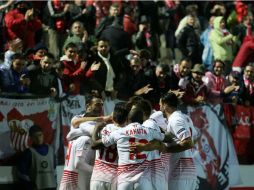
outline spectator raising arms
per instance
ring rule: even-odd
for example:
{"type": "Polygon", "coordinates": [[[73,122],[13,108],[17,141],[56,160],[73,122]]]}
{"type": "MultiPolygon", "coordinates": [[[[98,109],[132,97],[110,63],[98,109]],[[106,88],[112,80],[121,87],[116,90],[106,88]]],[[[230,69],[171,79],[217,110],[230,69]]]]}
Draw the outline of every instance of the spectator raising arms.
{"type": "Polygon", "coordinates": [[[22,0],[20,1],[16,1],[14,9],[6,13],[4,20],[5,20],[6,27],[7,33],[7,37],[10,41],[14,39],[19,38],[23,41],[24,49],[31,48],[35,46],[35,39],[34,39],[36,31],[40,29],[42,26],[41,21],[36,17],[36,13],[32,7],[30,7],[30,3],[27,1],[22,0]]]}

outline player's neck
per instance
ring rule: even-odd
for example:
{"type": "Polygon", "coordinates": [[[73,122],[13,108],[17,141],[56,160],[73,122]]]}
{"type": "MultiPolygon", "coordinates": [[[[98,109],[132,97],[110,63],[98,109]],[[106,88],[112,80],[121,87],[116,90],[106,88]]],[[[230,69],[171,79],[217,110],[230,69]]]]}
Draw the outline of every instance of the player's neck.
{"type": "Polygon", "coordinates": [[[122,124],[114,123],[115,126],[121,128],[125,126],[125,124],[122,124]]]}
{"type": "Polygon", "coordinates": [[[166,114],[167,118],[168,118],[177,110],[175,109],[167,109],[166,114]]]}

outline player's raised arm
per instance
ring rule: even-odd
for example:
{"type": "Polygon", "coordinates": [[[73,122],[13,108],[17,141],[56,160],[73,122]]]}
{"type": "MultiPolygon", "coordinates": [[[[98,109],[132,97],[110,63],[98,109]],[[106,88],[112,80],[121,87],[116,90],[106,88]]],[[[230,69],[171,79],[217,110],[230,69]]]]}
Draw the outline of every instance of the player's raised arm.
{"type": "Polygon", "coordinates": [[[81,123],[89,121],[93,121],[102,122],[104,120],[102,116],[98,117],[83,117],[77,118],[79,117],[74,118],[71,122],[71,124],[74,128],[78,128],[78,127],[81,123]]]}
{"type": "Polygon", "coordinates": [[[103,103],[102,99],[94,97],[91,97],[91,98],[87,100],[86,107],[86,111],[85,115],[80,115],[76,116],[72,119],[71,124],[73,128],[77,128],[80,124],[84,122],[91,121],[103,122],[105,117],[101,116],[103,115],[103,103]]]}

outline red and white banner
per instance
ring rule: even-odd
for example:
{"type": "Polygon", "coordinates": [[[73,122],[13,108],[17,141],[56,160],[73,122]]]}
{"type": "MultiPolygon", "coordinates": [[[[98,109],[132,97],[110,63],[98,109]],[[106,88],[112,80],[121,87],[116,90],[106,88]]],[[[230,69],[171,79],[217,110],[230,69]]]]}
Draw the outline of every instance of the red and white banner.
{"type": "Polygon", "coordinates": [[[80,114],[86,110],[85,103],[86,105],[85,97],[80,95],[75,95],[77,96],[70,96],[65,100],[62,102],[61,103],[61,119],[62,127],[64,146],[67,147],[68,145],[68,143],[66,139],[66,135],[67,135],[70,129],[70,126],[71,120],[75,115],[80,114]]]}
{"type": "Polygon", "coordinates": [[[29,137],[28,133],[31,126],[35,124],[41,127],[43,131],[44,135],[44,139],[45,143],[52,144],[55,139],[60,139],[55,137],[55,131],[59,122],[59,107],[57,103],[53,102],[50,98],[34,99],[14,99],[0,98],[0,159],[4,159],[8,157],[13,155],[17,151],[22,151],[29,146],[29,137]]]}
{"type": "Polygon", "coordinates": [[[235,105],[236,106],[226,104],[225,106],[224,104],[224,111],[227,122],[229,124],[235,147],[238,156],[240,156],[242,161],[249,163],[253,163],[254,159],[254,154],[252,150],[252,148],[254,144],[254,130],[253,126],[254,118],[254,108],[249,106],[235,105]]]}
{"type": "Polygon", "coordinates": [[[194,107],[188,107],[188,113],[192,119],[194,125],[201,135],[198,141],[194,150],[194,157],[196,168],[197,166],[198,178],[197,189],[203,190],[204,189],[220,190],[227,189],[232,186],[239,184],[241,181],[238,161],[237,158],[232,140],[231,135],[226,125],[223,112],[221,105],[217,105],[213,107],[206,105],[208,106],[194,107]]]}
{"type": "MultiPolygon", "coordinates": [[[[3,98],[0,98],[0,160],[11,156],[17,151],[21,151],[28,147],[29,143],[28,138],[28,131],[32,124],[36,124],[41,127],[45,135],[45,142],[50,144],[54,143],[57,151],[61,142],[59,137],[60,133],[60,126],[62,126],[63,137],[65,137],[70,128],[70,122],[73,116],[85,111],[85,98],[82,96],[73,96],[62,102],[59,108],[60,104],[53,101],[49,98],[35,99],[25,99],[19,100],[3,98]]],[[[196,107],[188,107],[187,111],[193,121],[195,127],[199,130],[201,135],[194,150],[195,158],[195,163],[197,167],[198,175],[198,185],[197,189],[212,189],[216,190],[225,189],[240,183],[239,165],[237,159],[230,132],[226,126],[226,123],[222,107],[219,105],[213,107],[206,105],[208,106],[196,107]]],[[[246,112],[242,120],[242,124],[249,124],[248,114],[246,112]]],[[[248,137],[249,133],[239,134],[248,137]]]]}

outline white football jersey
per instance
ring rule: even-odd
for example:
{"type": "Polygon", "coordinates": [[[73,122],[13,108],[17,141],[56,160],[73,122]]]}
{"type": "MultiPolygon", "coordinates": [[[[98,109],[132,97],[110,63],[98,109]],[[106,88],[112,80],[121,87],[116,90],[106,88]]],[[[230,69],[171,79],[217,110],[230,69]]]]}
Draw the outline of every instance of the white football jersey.
{"type": "Polygon", "coordinates": [[[90,183],[90,179],[91,178],[87,179],[87,176],[91,176],[91,173],[86,172],[80,170],[76,168],[76,162],[77,157],[81,157],[82,156],[84,161],[89,165],[91,166],[93,164],[94,158],[94,151],[90,149],[91,141],[90,137],[85,136],[81,136],[81,137],[69,142],[67,152],[65,159],[65,164],[62,179],[61,178],[60,190],[75,190],[78,188],[90,183]]]}
{"type": "Polygon", "coordinates": [[[167,119],[164,117],[162,112],[160,111],[156,111],[154,112],[150,115],[150,119],[153,119],[160,128],[164,130],[162,131],[166,131],[167,129],[167,119]]]}
{"type": "MultiPolygon", "coordinates": [[[[98,123],[95,121],[85,121],[87,122],[83,122],[76,128],[75,129],[72,125],[70,131],[66,138],[69,140],[70,139],[72,139],[83,135],[88,136],[90,136],[91,138],[94,128],[94,126],[98,123]]],[[[80,115],[77,115],[72,118],[71,123],[74,119],[83,118],[84,116],[84,114],[80,115]]]]}
{"type": "MultiPolygon", "coordinates": [[[[167,190],[168,186],[168,182],[165,168],[161,159],[161,153],[157,150],[153,150],[155,151],[151,151],[151,160],[150,165],[151,163],[151,179],[153,187],[154,190],[159,190],[164,189],[162,190],[167,190]]],[[[155,117],[155,114],[158,115],[158,111],[157,113],[155,112],[156,113],[151,115],[153,115],[152,119],[151,117],[142,124],[144,128],[150,128],[155,130],[159,132],[161,132],[161,125],[160,127],[161,122],[159,122],[158,117],[155,117]]],[[[160,121],[161,121],[162,111],[159,115],[160,121]]]]}
{"type": "MultiPolygon", "coordinates": [[[[114,181],[115,180],[117,176],[118,156],[117,151],[116,144],[112,144],[114,145],[97,150],[96,151],[96,158],[93,172],[91,180],[97,181],[101,181],[110,183],[114,181]]],[[[107,139],[110,134],[120,128],[113,124],[108,124],[102,129],[101,134],[102,139],[107,139]]]]}
{"type": "Polygon", "coordinates": [[[152,140],[156,139],[162,141],[165,135],[151,128],[147,128],[138,123],[132,123],[124,127],[115,131],[108,136],[102,140],[105,146],[109,146],[113,144],[117,144],[118,156],[119,156],[118,167],[118,183],[129,181],[133,182],[137,181],[142,177],[151,178],[151,170],[150,163],[154,156],[152,151],[147,151],[134,153],[130,153],[129,148],[132,143],[138,142],[143,143],[147,143],[152,140]]]}
{"type": "MultiPolygon", "coordinates": [[[[196,171],[195,166],[193,160],[193,154],[191,149],[176,153],[174,153],[170,154],[169,158],[169,162],[168,164],[170,168],[169,169],[169,179],[196,179],[196,171]]],[[[168,121],[167,132],[170,132],[175,135],[175,139],[176,143],[177,143],[189,137],[193,138],[192,137],[192,134],[197,135],[197,133],[190,117],[180,111],[175,111],[169,116],[168,121]]]]}

